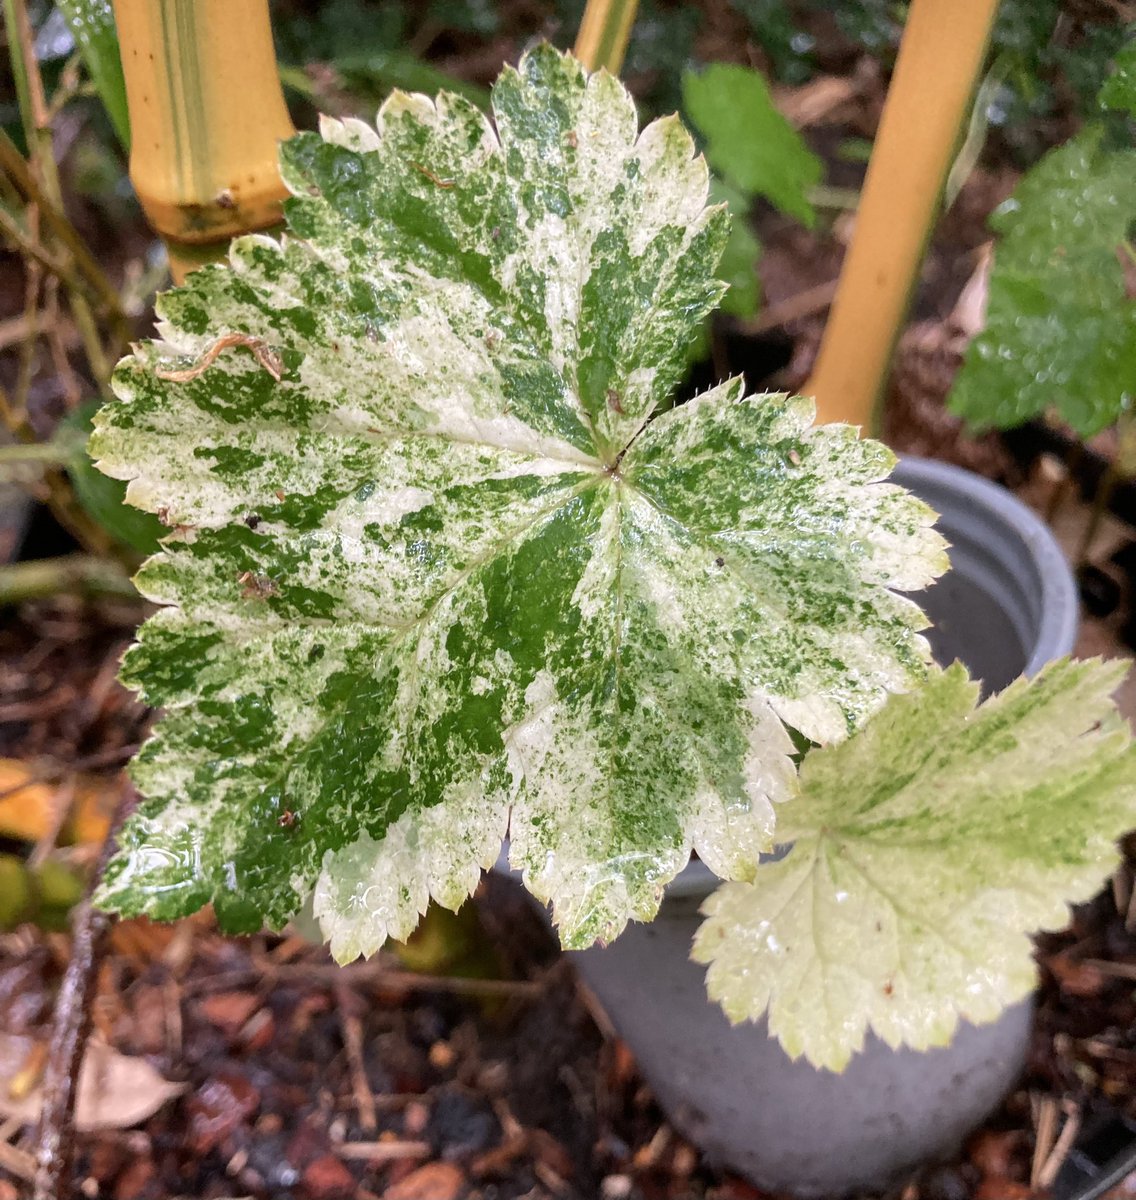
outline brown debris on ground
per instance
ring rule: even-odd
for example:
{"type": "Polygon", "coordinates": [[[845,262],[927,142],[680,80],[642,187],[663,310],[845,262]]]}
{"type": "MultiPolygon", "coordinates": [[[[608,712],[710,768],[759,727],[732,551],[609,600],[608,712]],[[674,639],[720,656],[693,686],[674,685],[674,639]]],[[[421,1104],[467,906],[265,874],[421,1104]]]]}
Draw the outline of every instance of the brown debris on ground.
{"type": "MultiPolygon", "coordinates": [[[[204,918],[164,928],[141,921],[122,922],[100,974],[94,1009],[97,1051],[144,1067],[135,1090],[152,1090],[157,1112],[130,1128],[121,1127],[150,1106],[149,1095],[132,1095],[120,1122],[110,1109],[104,1128],[79,1134],[81,1195],[119,1200],[164,1200],[173,1196],[415,1200],[778,1200],[742,1181],[713,1170],[665,1123],[623,1043],[600,1035],[572,972],[513,883],[493,877],[476,902],[508,927],[524,978],[497,983],[490,1006],[478,994],[478,981],[413,978],[385,953],[365,968],[337,971],[322,950],[293,937],[224,938],[204,918]],[[345,1031],[344,1008],[360,1021],[355,1052],[345,1031]]],[[[1102,1108],[1136,1117],[1136,914],[1130,866],[1124,867],[1110,892],[1076,913],[1071,930],[1041,943],[1042,985],[1027,1077],[958,1159],[891,1193],[891,1200],[1042,1200],[1078,1129],[1102,1108]]],[[[20,1087],[35,1088],[54,995],[67,954],[66,939],[27,928],[0,939],[0,1034],[27,1040],[20,1087]]],[[[26,1133],[14,1122],[0,1126],[0,1184],[22,1187],[28,1165],[26,1133]]],[[[1135,1194],[1123,1187],[1108,1194],[1114,1200],[1135,1194]]]]}

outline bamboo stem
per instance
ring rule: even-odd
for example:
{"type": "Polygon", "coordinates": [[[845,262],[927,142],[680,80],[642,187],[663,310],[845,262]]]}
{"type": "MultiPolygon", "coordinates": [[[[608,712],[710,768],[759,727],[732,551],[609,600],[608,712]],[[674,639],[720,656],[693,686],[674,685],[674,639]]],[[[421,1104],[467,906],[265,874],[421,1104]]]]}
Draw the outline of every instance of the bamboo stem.
{"type": "Polygon", "coordinates": [[[844,421],[868,428],[876,426],[876,410],[931,229],[938,212],[940,196],[983,62],[999,0],[912,0],[857,214],[855,229],[814,372],[804,391],[816,397],[819,422],[844,421]]]}
{"type": "Polygon", "coordinates": [[[605,67],[610,72],[617,75],[622,66],[637,8],[637,0],[588,0],[573,52],[576,58],[591,72],[605,67]]]}
{"type": "Polygon", "coordinates": [[[217,257],[232,236],[278,224],[286,191],[278,171],[277,144],[293,134],[277,72],[267,0],[113,0],[121,46],[132,134],[130,176],[150,223],[167,242],[176,283],[204,257],[217,257]]]}

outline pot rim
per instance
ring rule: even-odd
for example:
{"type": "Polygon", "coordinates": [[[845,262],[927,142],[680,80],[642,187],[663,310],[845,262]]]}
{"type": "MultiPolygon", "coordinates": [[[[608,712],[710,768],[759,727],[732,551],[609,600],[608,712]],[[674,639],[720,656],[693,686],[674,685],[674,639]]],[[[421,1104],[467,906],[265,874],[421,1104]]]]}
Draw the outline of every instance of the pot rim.
{"type": "Polygon", "coordinates": [[[1039,594],[1039,619],[1033,647],[1024,669],[1026,676],[1034,675],[1050,662],[1072,652],[1080,624],[1080,603],[1076,582],[1063,552],[1048,525],[1008,489],[962,467],[918,456],[904,455],[899,458],[893,476],[896,481],[918,494],[918,482],[925,482],[969,501],[972,507],[1014,535],[1031,567],[1039,594]]]}
{"type": "MultiPolygon", "coordinates": [[[[1040,593],[1038,630],[1023,674],[1033,675],[1054,659],[1072,652],[1079,626],[1079,597],[1075,581],[1064,554],[1047,524],[1008,489],[962,467],[918,456],[904,455],[899,458],[891,478],[918,493],[917,482],[929,483],[963,498],[984,515],[1017,537],[1033,570],[1040,593]]],[[[701,861],[693,858],[665,888],[666,900],[705,899],[722,881],[701,861]]],[[[782,856],[775,851],[769,858],[782,856]]]]}

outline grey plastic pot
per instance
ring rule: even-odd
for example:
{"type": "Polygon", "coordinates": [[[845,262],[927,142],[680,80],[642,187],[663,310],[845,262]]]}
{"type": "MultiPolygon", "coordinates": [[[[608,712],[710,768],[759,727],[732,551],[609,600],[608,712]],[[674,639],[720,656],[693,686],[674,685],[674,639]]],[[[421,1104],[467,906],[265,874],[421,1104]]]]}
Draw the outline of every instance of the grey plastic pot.
{"type": "MultiPolygon", "coordinates": [[[[761,1024],[731,1025],[705,992],[702,968],[688,959],[700,904],[719,882],[702,863],[694,862],[669,886],[656,921],[631,926],[610,946],[574,954],[575,964],[630,1048],[671,1122],[713,1161],[738,1171],[765,1188],[826,1197],[862,1188],[881,1188],[919,1164],[950,1155],[997,1104],[1023,1068],[1033,1005],[1019,1004],[990,1026],[962,1026],[950,1046],[926,1052],[895,1051],[873,1037],[841,1076],[790,1060],[761,1024]]],[[[919,598],[934,623],[929,636],[938,662],[960,659],[992,691],[1072,650],[1078,622],[1077,590],[1069,568],[1046,526],[1007,491],[969,472],[932,461],[907,458],[894,477],[941,513],[939,527],[951,544],[952,571],[919,598]]]]}

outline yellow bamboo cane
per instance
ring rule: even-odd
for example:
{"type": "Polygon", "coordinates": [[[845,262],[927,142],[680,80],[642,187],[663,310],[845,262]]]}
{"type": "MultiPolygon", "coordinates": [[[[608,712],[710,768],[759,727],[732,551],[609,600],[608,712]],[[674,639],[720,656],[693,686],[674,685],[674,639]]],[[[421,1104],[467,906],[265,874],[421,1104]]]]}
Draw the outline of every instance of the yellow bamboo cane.
{"type": "Polygon", "coordinates": [[[198,263],[221,256],[232,236],[277,224],[281,217],[280,203],[286,194],[277,166],[277,143],[293,133],[278,77],[267,0],[114,0],[132,131],[130,177],[149,221],[167,242],[175,283],[198,263]]]}
{"type": "Polygon", "coordinates": [[[628,44],[637,6],[637,0],[588,0],[573,52],[576,57],[590,72],[604,67],[613,74],[619,74],[628,44]]]}
{"type": "Polygon", "coordinates": [[[816,396],[819,422],[845,421],[870,428],[931,230],[938,212],[939,200],[984,59],[998,0],[912,0],[856,218],[855,228],[812,378],[802,391],[816,396]]]}

